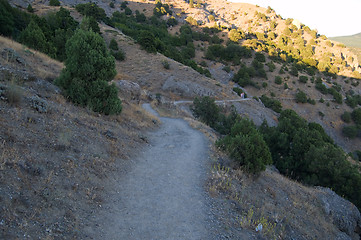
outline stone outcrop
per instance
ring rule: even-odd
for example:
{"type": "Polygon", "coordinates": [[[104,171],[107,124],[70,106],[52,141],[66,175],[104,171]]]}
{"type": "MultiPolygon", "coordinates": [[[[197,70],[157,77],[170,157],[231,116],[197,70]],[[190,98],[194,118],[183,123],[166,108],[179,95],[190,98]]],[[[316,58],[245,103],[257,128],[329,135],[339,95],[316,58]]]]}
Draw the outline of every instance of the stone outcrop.
{"type": "Polygon", "coordinates": [[[124,98],[127,99],[137,101],[139,101],[142,92],[141,87],[137,83],[125,80],[120,80],[116,82],[116,86],[118,87],[120,95],[124,98]]]}
{"type": "MultiPolygon", "coordinates": [[[[323,209],[327,215],[329,215],[333,222],[335,226],[337,226],[340,231],[348,235],[349,237],[348,239],[360,239],[361,229],[361,216],[356,206],[347,200],[343,198],[338,195],[333,191],[328,188],[318,187],[321,191],[318,195],[319,200],[323,209]]],[[[339,238],[342,239],[346,239],[348,238],[339,238]]]]}

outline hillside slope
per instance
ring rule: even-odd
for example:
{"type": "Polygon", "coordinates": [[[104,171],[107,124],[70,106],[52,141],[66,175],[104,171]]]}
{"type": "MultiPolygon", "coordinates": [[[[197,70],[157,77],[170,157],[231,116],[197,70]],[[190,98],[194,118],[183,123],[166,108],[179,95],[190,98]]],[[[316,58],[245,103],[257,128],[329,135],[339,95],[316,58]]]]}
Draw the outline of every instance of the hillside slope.
{"type": "Polygon", "coordinates": [[[144,143],[142,139],[143,131],[153,127],[157,121],[146,113],[137,105],[123,102],[124,110],[121,117],[105,117],[71,104],[61,95],[59,89],[51,83],[58,75],[64,65],[46,56],[0,36],[0,200],[1,204],[0,213],[0,239],[39,238],[83,239],[88,237],[86,228],[92,221],[88,214],[98,211],[106,197],[104,187],[115,170],[119,174],[127,169],[130,156],[144,143]]]}
{"type": "MultiPolygon", "coordinates": [[[[317,35],[314,53],[319,60],[325,55],[333,66],[345,66],[338,74],[326,73],[315,70],[315,75],[308,75],[307,68],[297,70],[297,77],[290,73],[294,64],[297,69],[297,63],[279,60],[270,53],[263,36],[255,33],[267,30],[270,26],[269,18],[277,21],[276,33],[282,35],[287,22],[272,11],[247,4],[234,5],[223,1],[208,1],[203,9],[191,8],[185,1],[173,1],[172,11],[180,24],[166,29],[175,36],[180,34],[181,26],[188,26],[185,20],[189,15],[207,24],[190,27],[192,36],[186,40],[193,44],[195,51],[194,62],[211,72],[211,79],[192,68],[159,53],[148,53],[139,46],[137,40],[123,34],[127,29],[125,24],[135,20],[129,17],[115,29],[100,23],[101,34],[108,44],[113,37],[125,53],[127,59],[116,62],[118,74],[113,81],[120,89],[119,97],[123,100],[124,110],[120,116],[112,117],[97,114],[69,103],[52,82],[59,74],[63,64],[7,39],[1,38],[0,123],[0,176],[1,228],[0,237],[6,239],[46,237],[77,239],[92,238],[103,220],[99,217],[109,214],[113,209],[103,208],[110,205],[115,190],[133,166],[136,153],[141,151],[149,140],[147,131],[157,126],[158,120],[143,111],[138,102],[155,100],[159,107],[178,114],[183,107],[177,108],[171,104],[173,100],[186,99],[207,95],[220,99],[239,98],[233,87],[241,87],[241,81],[231,81],[243,64],[250,68],[260,52],[266,58],[262,65],[266,70],[266,78],[257,75],[252,78],[254,84],[243,87],[249,97],[255,99],[235,105],[239,114],[253,118],[258,125],[265,119],[273,126],[277,124],[277,113],[267,108],[258,100],[263,94],[281,102],[284,108],[292,108],[307,120],[319,122],[334,139],[347,151],[360,149],[360,139],[347,139],[342,136],[343,123],[340,119],[340,114],[353,109],[344,103],[337,103],[330,93],[324,94],[315,89],[316,79],[321,78],[322,84],[339,89],[342,101],[351,91],[360,95],[359,80],[351,75],[359,71],[359,65],[348,49],[331,42],[331,48],[327,40],[317,35]],[[216,24],[220,29],[210,34],[213,40],[225,47],[230,29],[221,27],[227,24],[238,24],[247,37],[236,42],[240,46],[249,46],[251,57],[236,61],[217,58],[210,59],[205,56],[208,47],[217,43],[211,41],[202,41],[195,35],[216,24]],[[298,103],[294,100],[299,89],[304,91],[311,100],[317,100],[315,104],[298,103]],[[276,76],[282,76],[282,85],[275,83],[276,76]],[[307,76],[307,83],[299,82],[299,76],[307,76]],[[208,15],[214,15],[217,21],[209,21],[208,15]],[[268,16],[264,22],[260,12],[268,16]],[[169,70],[165,66],[165,62],[169,64],[169,70]]],[[[355,206],[328,189],[307,187],[283,177],[271,167],[256,178],[245,173],[232,161],[215,149],[211,157],[214,163],[207,170],[210,176],[206,189],[215,198],[218,217],[227,235],[234,239],[247,233],[250,239],[268,239],[272,237],[287,239],[359,239],[361,224],[360,214],[355,206]],[[260,222],[268,231],[256,232],[256,228],[260,222]]],[[[154,7],[153,1],[129,1],[128,7],[142,12],[151,17],[154,7]]],[[[204,132],[213,142],[221,136],[193,119],[187,119],[193,127],[204,132]]],[[[36,14],[46,14],[60,8],[45,6],[39,1],[32,1],[36,14]]],[[[115,8],[110,8],[108,2],[98,2],[109,14],[120,9],[121,1],[115,1],[115,8]]],[[[65,1],[75,19],[81,20],[82,16],[71,7],[76,1],[65,1]]],[[[309,32],[301,31],[305,41],[311,40],[309,32]]],[[[171,16],[163,15],[165,21],[171,16]]],[[[289,46],[293,46],[293,41],[289,40],[289,46]]]]}
{"type": "Polygon", "coordinates": [[[352,47],[361,48],[361,33],[359,33],[357,34],[348,36],[344,36],[334,37],[330,38],[331,40],[343,43],[344,44],[349,47],[352,47]]]}

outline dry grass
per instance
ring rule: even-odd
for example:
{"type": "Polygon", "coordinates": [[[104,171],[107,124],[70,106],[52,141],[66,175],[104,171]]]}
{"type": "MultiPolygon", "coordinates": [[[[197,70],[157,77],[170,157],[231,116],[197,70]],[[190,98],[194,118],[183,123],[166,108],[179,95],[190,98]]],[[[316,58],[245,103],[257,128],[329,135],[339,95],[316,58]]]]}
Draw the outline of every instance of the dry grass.
{"type": "Polygon", "coordinates": [[[6,90],[4,95],[8,102],[11,106],[19,106],[22,100],[23,96],[23,92],[22,88],[15,83],[16,82],[12,80],[7,86],[6,90]]]}
{"type": "Polygon", "coordinates": [[[75,106],[67,101],[64,97],[58,94],[55,88],[43,79],[56,78],[64,65],[45,55],[29,49],[9,39],[0,37],[0,51],[5,48],[13,48],[19,56],[25,60],[26,64],[8,61],[0,57],[1,64],[10,70],[2,72],[6,79],[4,83],[6,90],[5,94],[9,101],[0,101],[0,188],[5,190],[0,193],[0,204],[8,208],[0,208],[0,239],[13,239],[22,238],[25,233],[31,238],[42,238],[81,239],[85,238],[83,227],[91,224],[92,219],[87,218],[85,212],[96,212],[104,200],[104,187],[115,171],[129,167],[127,161],[135,149],[141,146],[144,142],[140,137],[146,130],[157,126],[159,120],[151,116],[138,105],[133,103],[123,102],[123,113],[118,116],[103,116],[86,109],[75,106]],[[30,107],[29,97],[36,96],[47,102],[49,111],[45,113],[40,113],[30,107]],[[34,76],[38,81],[25,80],[25,75],[34,76]],[[12,107],[9,103],[18,104],[16,108],[12,107]],[[26,69],[25,73],[16,69],[26,69]]]}
{"type": "MultiPolygon", "coordinates": [[[[12,48],[18,53],[20,57],[24,59],[27,67],[32,69],[33,74],[40,78],[45,79],[49,78],[52,79],[56,78],[59,75],[60,71],[64,66],[64,64],[58,61],[53,59],[47,55],[38,51],[28,48],[25,46],[6,37],[0,36],[0,49],[8,48],[12,48]]],[[[4,63],[15,69],[19,68],[17,63],[6,62],[4,63]]]]}
{"type": "Polygon", "coordinates": [[[212,151],[212,157],[211,174],[207,185],[208,191],[212,197],[224,199],[230,203],[229,207],[234,214],[231,221],[240,227],[254,231],[260,223],[264,229],[257,233],[269,239],[282,239],[286,236],[291,236],[290,228],[293,236],[301,236],[305,239],[326,239],[338,232],[336,228],[325,213],[318,199],[319,190],[314,188],[310,188],[287,178],[272,170],[268,169],[257,177],[245,173],[237,164],[232,161],[223,153],[214,147],[212,151]]]}
{"type": "Polygon", "coordinates": [[[117,121],[121,124],[129,124],[129,120],[130,120],[138,126],[138,128],[149,129],[155,126],[155,123],[160,123],[160,119],[156,117],[149,113],[140,106],[142,105],[126,102],[128,101],[123,101],[123,105],[122,103],[123,109],[121,115],[117,116],[117,121]]]}

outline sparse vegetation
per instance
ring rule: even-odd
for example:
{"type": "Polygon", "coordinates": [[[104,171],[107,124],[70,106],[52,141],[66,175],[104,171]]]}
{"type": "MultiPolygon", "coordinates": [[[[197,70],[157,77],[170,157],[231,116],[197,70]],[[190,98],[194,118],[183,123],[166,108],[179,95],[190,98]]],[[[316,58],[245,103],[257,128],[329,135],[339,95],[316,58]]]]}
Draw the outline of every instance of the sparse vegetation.
{"type": "Polygon", "coordinates": [[[260,99],[265,106],[265,107],[270,108],[274,111],[278,113],[280,113],[282,110],[282,105],[278,100],[270,98],[265,95],[262,95],[260,98],[260,99]]]}
{"type": "Polygon", "coordinates": [[[341,115],[341,119],[346,123],[350,123],[352,120],[351,113],[346,111],[341,115]]]}
{"type": "Polygon", "coordinates": [[[275,83],[279,85],[283,84],[282,83],[282,77],[278,76],[276,76],[275,79],[275,83]]]}
{"type": "Polygon", "coordinates": [[[49,3],[50,6],[60,6],[60,4],[59,0],[50,0],[49,3]]]}
{"type": "MultiPolygon", "coordinates": [[[[360,75],[354,68],[355,59],[351,56],[345,57],[328,49],[334,45],[324,37],[318,38],[317,32],[302,25],[300,29],[292,24],[293,19],[288,19],[286,29],[279,29],[280,16],[270,17],[262,13],[256,12],[257,21],[248,21],[246,25],[251,25],[247,30],[230,26],[227,39],[226,26],[205,27],[200,31],[193,27],[201,23],[190,17],[186,18],[189,24],[178,23],[182,26],[170,28],[178,24],[171,10],[174,6],[157,2],[151,17],[147,17],[138,10],[133,13],[126,1],[121,3],[121,10],[114,13],[110,20],[95,3],[80,4],[76,8],[84,17],[84,21],[77,31],[78,24],[70,15],[69,11],[65,9],[40,17],[30,14],[32,8],[29,3],[28,13],[9,7],[4,1],[0,0],[0,33],[18,40],[27,46],[45,53],[54,58],[64,61],[66,67],[56,81],[67,98],[77,104],[104,114],[119,114],[122,108],[115,86],[107,84],[114,76],[114,59],[125,60],[125,54],[119,47],[117,41],[107,35],[103,37],[109,42],[110,53],[103,44],[101,35],[92,35],[94,31],[100,34],[98,23],[117,27],[125,34],[131,36],[146,51],[153,53],[157,52],[188,66],[206,76],[211,76],[207,68],[212,66],[214,61],[228,73],[232,70],[236,72],[232,80],[243,87],[250,86],[255,87],[249,92],[263,94],[260,98],[265,106],[280,114],[277,127],[268,127],[265,122],[259,129],[249,119],[241,119],[233,108],[228,115],[225,109],[217,106],[212,98],[196,98],[192,108],[194,115],[217,131],[223,137],[217,145],[226,152],[248,172],[257,174],[273,161],[278,169],[284,174],[306,184],[326,186],[331,188],[354,203],[361,208],[360,190],[356,186],[361,185],[360,174],[346,160],[345,155],[324,132],[318,124],[308,123],[291,111],[287,110],[283,111],[281,101],[296,98],[296,102],[316,104],[308,95],[318,100],[320,94],[314,94],[313,83],[318,91],[329,96],[320,99],[317,107],[291,103],[298,108],[307,107],[318,120],[329,121],[334,110],[340,115],[342,107],[334,103],[343,104],[344,93],[346,105],[356,109],[361,103],[360,96],[351,90],[358,87],[360,75]],[[83,38],[95,40],[95,46],[86,41],[82,46],[98,49],[93,55],[93,49],[88,48],[81,63],[75,59],[80,54],[79,33],[83,38]],[[340,71],[347,76],[353,71],[351,77],[340,80],[340,71]],[[96,59],[101,59],[99,65],[105,65],[104,69],[97,67],[96,59]],[[203,51],[205,60],[199,58],[199,51],[203,51]],[[272,74],[277,69],[283,77],[272,74]],[[332,94],[335,103],[327,101],[332,94]],[[177,31],[175,35],[170,34],[171,29],[177,31]],[[319,46],[326,46],[320,53],[319,46]],[[302,91],[296,90],[301,84],[302,91]],[[312,39],[303,33],[311,34],[312,39]],[[261,27],[264,31],[256,33],[261,27]]],[[[345,111],[341,118],[346,124],[342,126],[330,124],[340,133],[351,139],[361,137],[361,115],[359,107],[352,112],[345,111]]],[[[266,237],[274,238],[272,220],[260,217],[254,218],[251,210],[244,219],[237,220],[241,225],[254,228],[261,222],[270,234],[266,237]]],[[[13,106],[20,106],[22,99],[22,93],[17,86],[9,86],[1,96],[13,106]]],[[[156,57],[157,68],[170,69],[169,61],[156,57]]],[[[235,13],[231,17],[239,20],[248,13],[235,13]]],[[[232,90],[240,95],[245,93],[241,88],[236,87],[232,90]]],[[[163,70],[165,75],[177,69],[176,64],[172,64],[172,71],[163,70]]],[[[208,19],[214,23],[216,14],[211,12],[208,19]]],[[[232,183],[227,182],[222,185],[223,189],[228,190],[232,183]]],[[[219,82],[212,82],[212,86],[221,89],[219,82]]],[[[122,38],[113,30],[116,40],[122,38]]],[[[164,97],[156,93],[157,101],[164,97]]],[[[150,10],[142,9],[148,16],[150,10]]],[[[109,4],[114,9],[114,2],[109,4]]],[[[197,8],[202,5],[197,1],[197,8]]],[[[269,8],[267,12],[275,12],[269,8]]]]}
{"type": "Polygon", "coordinates": [[[299,89],[296,95],[296,102],[299,103],[306,103],[307,101],[307,97],[306,93],[300,90],[299,89]]]}
{"type": "Polygon", "coordinates": [[[163,60],[162,63],[163,67],[166,69],[170,69],[170,66],[168,61],[167,60],[163,60]]]}
{"type": "Polygon", "coordinates": [[[359,132],[359,128],[356,126],[345,126],[342,130],[342,132],[344,135],[345,136],[352,139],[357,137],[359,132]]]}

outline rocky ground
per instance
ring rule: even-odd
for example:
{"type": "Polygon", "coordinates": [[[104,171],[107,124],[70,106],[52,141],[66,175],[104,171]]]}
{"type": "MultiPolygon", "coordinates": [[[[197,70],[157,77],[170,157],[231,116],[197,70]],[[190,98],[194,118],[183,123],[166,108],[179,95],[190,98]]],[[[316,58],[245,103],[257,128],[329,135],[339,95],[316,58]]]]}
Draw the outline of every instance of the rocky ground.
{"type": "MultiPolygon", "coordinates": [[[[117,62],[118,74],[114,80],[121,90],[120,96],[123,100],[123,113],[117,117],[108,117],[74,106],[62,97],[58,88],[52,84],[62,68],[62,64],[34,51],[1,37],[0,46],[0,216],[0,239],[76,239],[97,238],[102,231],[97,231],[104,222],[104,216],[121,216],[120,209],[111,208],[109,204],[119,189],[130,189],[135,182],[129,182],[128,176],[132,176],[132,171],[142,159],[136,160],[140,153],[152,146],[156,147],[157,138],[153,139],[150,130],[159,128],[159,119],[150,115],[140,107],[139,102],[154,100],[165,102],[169,100],[188,99],[201,95],[211,95],[220,99],[237,97],[231,89],[233,85],[220,64],[209,64],[216,79],[209,79],[186,67],[159,54],[155,55],[142,51],[134,41],[116,31],[102,25],[103,35],[107,42],[113,37],[119,42],[127,57],[124,62],[117,62]],[[170,69],[166,70],[162,65],[163,60],[170,62],[170,69]]],[[[328,189],[307,187],[283,177],[272,167],[257,178],[244,174],[236,164],[213,148],[208,167],[194,166],[199,174],[208,174],[204,187],[215,224],[219,239],[236,239],[241,236],[246,239],[359,239],[361,221],[359,212],[352,204],[336,195],[328,189]],[[261,223],[263,231],[255,231],[261,223]]],[[[319,109],[310,109],[314,106],[283,102],[285,107],[294,109],[309,120],[320,120],[330,126],[329,132],[336,140],[340,133],[331,129],[340,127],[338,116],[343,109],[334,104],[329,107],[316,105],[319,109]],[[324,119],[320,119],[318,110],[327,114],[324,119]]],[[[271,126],[277,123],[277,114],[266,108],[259,102],[253,100],[236,104],[239,113],[259,123],[266,119],[271,126]]],[[[158,106],[160,111],[174,117],[191,116],[184,106],[175,107],[165,104],[158,106]]],[[[210,129],[190,118],[186,118],[192,127],[205,133],[211,143],[219,137],[210,129]]],[[[264,92],[249,88],[250,95],[258,95],[264,92]]],[[[345,142],[344,146],[358,147],[357,143],[345,142]]],[[[36,1],[35,7],[40,6],[44,2],[36,1]]],[[[270,91],[283,91],[273,86],[270,91]]],[[[198,182],[197,188],[203,184],[198,182]]]]}
{"type": "Polygon", "coordinates": [[[143,131],[157,126],[157,120],[144,112],[141,107],[123,101],[123,114],[118,117],[107,117],[96,114],[87,109],[79,108],[68,102],[60,94],[60,90],[52,84],[53,78],[60,70],[63,65],[44,56],[5,39],[1,39],[0,52],[0,200],[0,239],[57,239],[83,239],[87,237],[86,227],[106,197],[104,190],[106,181],[113,171],[125,172],[131,154],[144,143],[143,131]],[[3,46],[12,47],[11,52],[15,54],[16,58],[9,58],[8,50],[3,46]],[[46,75],[38,74],[43,70],[46,75]]]}

